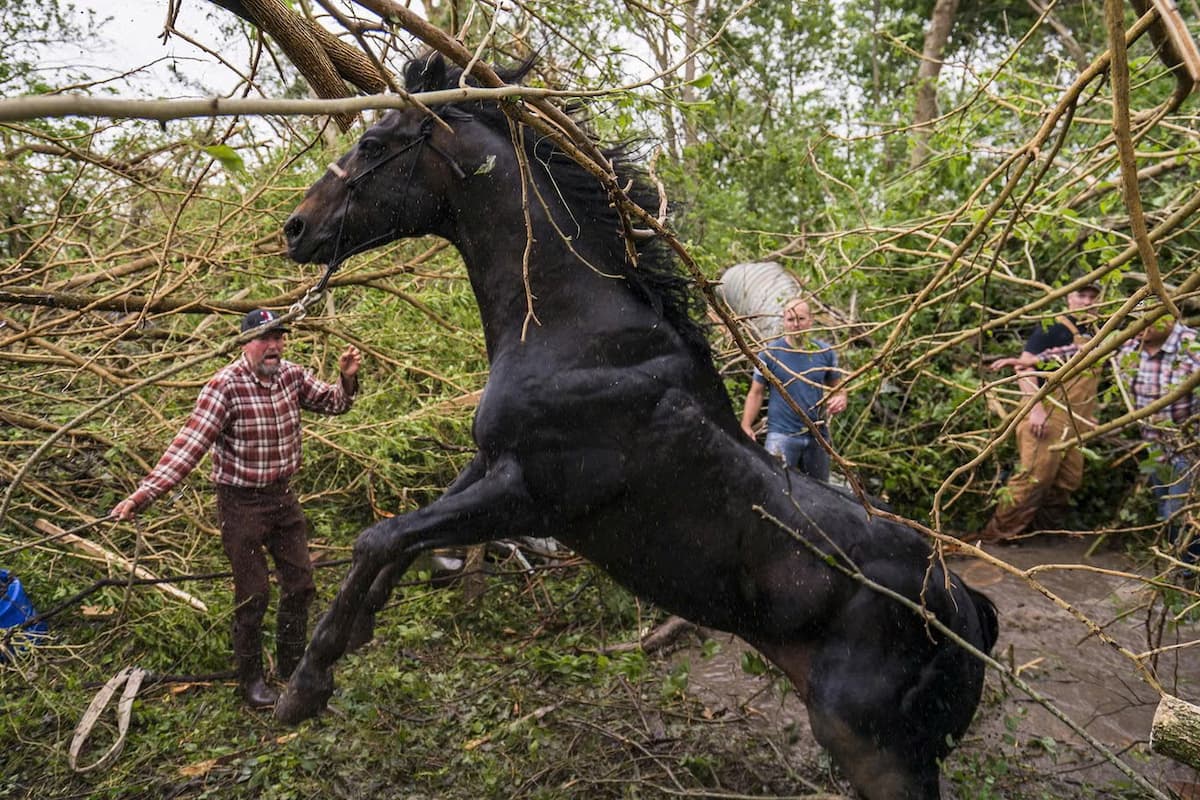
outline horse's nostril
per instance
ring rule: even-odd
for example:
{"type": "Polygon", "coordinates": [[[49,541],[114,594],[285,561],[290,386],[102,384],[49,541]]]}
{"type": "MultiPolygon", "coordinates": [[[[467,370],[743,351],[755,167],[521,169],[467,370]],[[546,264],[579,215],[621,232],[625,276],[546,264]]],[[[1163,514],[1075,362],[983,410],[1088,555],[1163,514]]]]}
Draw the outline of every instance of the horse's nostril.
{"type": "Polygon", "coordinates": [[[283,231],[286,238],[289,242],[293,241],[301,237],[304,232],[305,226],[304,219],[294,216],[287,220],[284,226],[283,231]]]}

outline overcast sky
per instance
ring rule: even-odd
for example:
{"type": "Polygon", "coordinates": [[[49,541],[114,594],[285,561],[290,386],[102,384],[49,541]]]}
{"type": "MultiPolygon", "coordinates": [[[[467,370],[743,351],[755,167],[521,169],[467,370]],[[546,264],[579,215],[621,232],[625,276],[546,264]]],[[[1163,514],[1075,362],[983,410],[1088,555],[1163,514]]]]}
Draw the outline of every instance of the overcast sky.
{"type": "MultiPolygon", "coordinates": [[[[61,59],[63,63],[86,65],[97,75],[116,75],[139,69],[138,76],[120,88],[137,95],[179,97],[212,94],[229,88],[237,81],[227,70],[205,53],[177,37],[171,37],[165,45],[159,38],[166,20],[168,0],[70,0],[78,9],[94,9],[98,18],[112,18],[102,27],[103,40],[82,42],[65,47],[61,59]],[[182,85],[170,77],[172,63],[191,80],[208,87],[210,91],[182,85]]],[[[204,0],[184,0],[176,25],[178,29],[215,48],[236,50],[244,45],[241,40],[223,41],[215,21],[233,16],[204,0]]],[[[244,57],[234,56],[230,59],[235,63],[244,62],[244,57]]]]}

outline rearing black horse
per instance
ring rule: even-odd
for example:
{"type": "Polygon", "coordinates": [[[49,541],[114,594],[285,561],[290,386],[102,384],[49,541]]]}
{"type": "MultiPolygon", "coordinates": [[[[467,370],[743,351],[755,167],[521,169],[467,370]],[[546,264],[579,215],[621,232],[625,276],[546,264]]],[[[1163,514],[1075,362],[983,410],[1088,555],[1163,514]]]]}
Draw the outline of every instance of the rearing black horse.
{"type": "MultiPolygon", "coordinates": [[[[434,547],[470,545],[510,535],[558,538],[643,598],[701,625],[734,632],[786,672],[807,706],[814,734],[860,793],[871,799],[939,797],[938,761],[965,732],[980,698],[985,667],[915,611],[846,574],[837,564],[918,603],[966,641],[987,652],[998,634],[992,602],[940,567],[925,539],[906,527],[871,517],[848,496],[785,468],[742,434],[695,315],[697,299],[661,242],[639,242],[637,265],[629,263],[617,215],[600,183],[530,128],[514,137],[507,118],[494,102],[435,107],[450,131],[417,108],[389,112],[313,186],[284,228],[293,259],[328,264],[398,238],[435,234],[452,242],[463,256],[480,311],[491,370],[473,425],[478,453],[440,499],[417,511],[378,523],[358,536],[351,568],[275,711],[280,720],[295,722],[320,712],[333,692],[332,664],[348,649],[366,641],[395,581],[419,552],[434,547]]],[[[457,87],[460,73],[435,55],[408,64],[407,87],[414,92],[457,87]]],[[[622,185],[637,175],[621,151],[609,151],[622,185]]],[[[657,204],[635,180],[634,200],[651,209],[657,204]]],[[[509,81],[523,78],[527,64],[504,75],[509,81]]]]}

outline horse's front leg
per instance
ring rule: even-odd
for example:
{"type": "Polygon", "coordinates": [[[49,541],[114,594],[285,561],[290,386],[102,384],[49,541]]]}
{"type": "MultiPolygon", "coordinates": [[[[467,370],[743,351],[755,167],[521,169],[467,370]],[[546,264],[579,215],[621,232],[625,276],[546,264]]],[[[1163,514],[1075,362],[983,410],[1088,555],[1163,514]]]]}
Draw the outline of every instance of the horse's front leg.
{"type": "Polygon", "coordinates": [[[311,642],[274,710],[276,718],[291,725],[321,712],[333,691],[332,665],[347,649],[360,608],[367,602],[381,607],[387,596],[380,597],[385,586],[376,582],[382,578],[390,590],[390,575],[380,575],[386,566],[400,574],[420,552],[433,547],[472,545],[507,536],[511,530],[524,531],[536,528],[535,511],[516,460],[507,457],[496,460],[477,480],[415,512],[378,523],[362,532],[355,542],[352,565],[332,603],[316,627],[311,642]]]}
{"type": "MultiPolygon", "coordinates": [[[[354,618],[346,648],[347,652],[354,652],[373,638],[376,615],[388,601],[394,587],[407,570],[420,550],[410,553],[402,553],[398,559],[383,566],[376,575],[354,618]]],[[[443,493],[442,499],[458,494],[478,481],[487,473],[486,464],[482,454],[477,453],[470,463],[465,467],[443,493]]]]}

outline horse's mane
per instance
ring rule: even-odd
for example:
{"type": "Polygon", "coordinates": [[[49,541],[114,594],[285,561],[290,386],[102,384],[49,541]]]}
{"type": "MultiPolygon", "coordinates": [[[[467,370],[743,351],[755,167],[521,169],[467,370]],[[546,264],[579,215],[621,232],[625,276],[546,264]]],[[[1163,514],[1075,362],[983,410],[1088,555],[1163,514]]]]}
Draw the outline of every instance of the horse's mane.
{"type": "MultiPolygon", "coordinates": [[[[672,252],[658,236],[636,242],[637,265],[630,263],[619,231],[623,229],[617,212],[599,181],[548,138],[527,129],[522,137],[530,166],[541,168],[553,184],[554,191],[579,225],[563,230],[575,240],[585,240],[606,257],[600,267],[606,272],[619,274],[693,346],[708,355],[711,351],[701,322],[705,304],[672,252]]],[[[627,195],[637,206],[654,213],[658,206],[658,193],[650,184],[641,166],[634,161],[638,145],[630,141],[604,145],[593,137],[592,142],[611,164],[619,186],[628,186],[627,195]]],[[[406,87],[410,93],[458,88],[463,70],[458,66],[446,64],[439,53],[413,58],[405,68],[406,87]]],[[[449,121],[469,117],[509,137],[509,118],[495,101],[478,101],[439,108],[438,113],[449,121]]],[[[535,65],[532,58],[514,66],[495,70],[505,83],[520,83],[535,65]]],[[[468,76],[467,85],[478,86],[477,81],[468,76]]]]}

